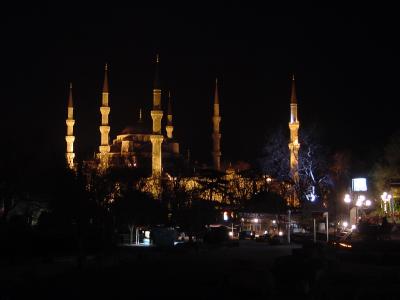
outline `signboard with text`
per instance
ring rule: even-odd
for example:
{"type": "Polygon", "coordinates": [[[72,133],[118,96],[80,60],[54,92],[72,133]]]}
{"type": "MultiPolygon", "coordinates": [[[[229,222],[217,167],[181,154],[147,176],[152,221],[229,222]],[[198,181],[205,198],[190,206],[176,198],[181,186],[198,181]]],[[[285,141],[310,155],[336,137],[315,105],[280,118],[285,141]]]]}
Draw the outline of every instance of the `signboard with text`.
{"type": "Polygon", "coordinates": [[[352,179],[352,191],[355,192],[363,192],[367,191],[367,185],[366,178],[356,178],[352,179]]]}

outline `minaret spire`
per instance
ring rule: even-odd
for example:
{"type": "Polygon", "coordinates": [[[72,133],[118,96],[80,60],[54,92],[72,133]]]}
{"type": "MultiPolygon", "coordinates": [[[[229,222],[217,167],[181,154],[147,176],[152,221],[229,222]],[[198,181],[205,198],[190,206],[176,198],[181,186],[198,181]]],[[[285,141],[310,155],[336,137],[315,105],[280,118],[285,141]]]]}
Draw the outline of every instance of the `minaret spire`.
{"type": "Polygon", "coordinates": [[[68,103],[68,107],[73,107],[73,103],[72,88],[72,81],[69,86],[69,92],[68,103]]]}
{"type": "Polygon", "coordinates": [[[168,95],[168,102],[167,115],[172,115],[172,111],[171,98],[171,93],[169,90],[168,95]]]}
{"type": "Polygon", "coordinates": [[[172,139],[173,137],[173,129],[174,129],[172,121],[173,117],[172,112],[171,97],[171,93],[169,90],[168,98],[168,102],[167,119],[167,123],[166,130],[168,139],[172,139]]]}
{"type": "Polygon", "coordinates": [[[292,77],[291,94],[291,104],[297,104],[296,88],[295,83],[295,77],[293,73],[292,77]]]}
{"type": "Polygon", "coordinates": [[[153,89],[153,108],[151,111],[151,115],[153,122],[153,134],[149,137],[152,144],[152,175],[156,178],[161,176],[162,168],[162,152],[161,145],[163,140],[163,136],[161,133],[161,124],[163,113],[161,106],[161,87],[159,79],[159,55],[157,54],[156,56],[155,73],[153,89]]]}
{"type": "Polygon", "coordinates": [[[66,160],[68,167],[72,170],[76,169],[75,168],[74,161],[75,156],[74,149],[74,143],[75,137],[73,133],[73,129],[75,122],[73,115],[73,104],[72,87],[72,83],[70,83],[69,88],[68,106],[67,111],[67,120],[66,118],[67,132],[65,137],[66,143],[66,160]]]}
{"type": "Polygon", "coordinates": [[[215,104],[219,104],[218,89],[218,78],[216,78],[215,83],[216,88],[215,88],[214,103],[215,104]]]}
{"type": "Polygon", "coordinates": [[[290,137],[289,147],[290,153],[290,171],[293,179],[296,183],[298,180],[298,154],[300,146],[298,132],[300,124],[298,120],[297,107],[297,100],[295,82],[294,74],[291,83],[291,87],[290,110],[290,123],[289,121],[290,137]]]}
{"type": "Polygon", "coordinates": [[[213,149],[212,153],[213,159],[213,166],[215,170],[220,170],[220,156],[221,158],[220,141],[221,137],[220,130],[220,122],[221,120],[219,108],[218,86],[218,79],[216,78],[215,86],[214,103],[213,115],[212,119],[213,125],[213,131],[212,135],[213,143],[213,149]]]}
{"type": "Polygon", "coordinates": [[[105,64],[104,74],[104,78],[102,94],[102,106],[100,107],[101,117],[101,124],[99,128],[101,135],[101,143],[99,147],[100,169],[103,170],[108,167],[108,155],[110,151],[109,138],[110,127],[109,124],[109,115],[110,111],[109,102],[109,97],[108,74],[108,66],[109,65],[105,64]]]}
{"type": "Polygon", "coordinates": [[[159,54],[157,54],[156,57],[155,73],[154,77],[153,90],[161,90],[159,75],[159,62],[160,62],[159,58],[159,54]]]}
{"type": "Polygon", "coordinates": [[[108,65],[107,63],[105,64],[104,75],[103,89],[102,91],[103,93],[107,93],[109,92],[108,81],[108,65]]]}

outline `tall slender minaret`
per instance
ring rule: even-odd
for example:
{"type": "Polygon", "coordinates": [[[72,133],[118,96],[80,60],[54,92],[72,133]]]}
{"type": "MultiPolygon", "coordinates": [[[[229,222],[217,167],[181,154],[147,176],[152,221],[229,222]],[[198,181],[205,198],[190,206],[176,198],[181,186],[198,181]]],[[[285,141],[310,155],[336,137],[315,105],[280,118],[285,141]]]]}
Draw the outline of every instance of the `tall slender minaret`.
{"type": "Polygon", "coordinates": [[[159,72],[158,68],[159,62],[159,58],[158,53],[156,57],[156,62],[155,77],[153,89],[153,108],[151,111],[151,115],[153,122],[153,134],[149,137],[152,144],[152,173],[153,177],[157,177],[161,176],[162,168],[162,154],[161,145],[163,141],[163,136],[161,133],[161,124],[163,113],[161,106],[161,88],[159,80],[159,72]]]}
{"type": "Polygon", "coordinates": [[[173,129],[174,129],[172,121],[173,118],[172,113],[171,96],[171,94],[169,90],[168,98],[168,102],[167,119],[167,123],[166,127],[167,137],[168,139],[172,139],[173,137],[173,129]]]}
{"type": "Polygon", "coordinates": [[[67,128],[67,132],[65,137],[66,143],[66,161],[68,166],[72,171],[75,168],[74,163],[75,154],[74,151],[74,145],[75,137],[73,133],[73,129],[75,122],[73,115],[73,104],[72,87],[72,83],[70,83],[69,91],[68,106],[68,110],[66,122],[67,128]]]}
{"type": "Polygon", "coordinates": [[[110,151],[109,138],[110,127],[109,124],[109,115],[110,111],[109,102],[108,74],[108,67],[105,63],[105,70],[103,87],[102,94],[102,106],[100,107],[101,117],[101,125],[99,128],[101,135],[101,143],[99,147],[100,157],[100,168],[104,170],[108,167],[108,155],[110,151]]]}
{"type": "Polygon", "coordinates": [[[295,182],[298,182],[299,177],[298,170],[298,155],[300,146],[298,132],[300,124],[298,120],[297,109],[297,99],[295,85],[295,78],[293,74],[292,81],[291,93],[290,108],[290,123],[289,121],[290,137],[289,147],[290,153],[290,172],[292,177],[295,182]]]}
{"type": "Polygon", "coordinates": [[[220,130],[220,123],[221,119],[219,111],[219,107],[218,86],[218,80],[216,79],[215,93],[214,100],[214,105],[212,121],[213,123],[213,131],[212,135],[213,143],[213,149],[212,153],[213,159],[213,166],[215,170],[220,170],[220,156],[221,158],[220,141],[221,137],[220,130]]]}

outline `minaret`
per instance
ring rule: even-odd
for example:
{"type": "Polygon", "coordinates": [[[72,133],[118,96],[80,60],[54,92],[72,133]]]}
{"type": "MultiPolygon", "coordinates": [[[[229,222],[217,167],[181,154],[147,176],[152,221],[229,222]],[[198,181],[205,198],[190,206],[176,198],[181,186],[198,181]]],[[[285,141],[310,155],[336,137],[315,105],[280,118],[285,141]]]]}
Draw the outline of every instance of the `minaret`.
{"type": "Polygon", "coordinates": [[[109,124],[109,115],[110,111],[109,102],[108,74],[108,67],[105,63],[105,70],[103,87],[102,94],[102,106],[100,107],[101,117],[101,125],[99,128],[101,135],[101,145],[99,146],[100,158],[100,168],[104,170],[108,167],[108,155],[110,151],[109,138],[110,127],[109,124]]]}
{"type": "Polygon", "coordinates": [[[143,122],[142,117],[142,108],[140,108],[139,111],[139,118],[138,122],[141,123],[143,122]]]}
{"type": "Polygon", "coordinates": [[[153,177],[160,177],[162,170],[162,157],[161,144],[163,140],[163,136],[161,133],[161,123],[163,115],[163,112],[161,108],[161,88],[159,80],[158,68],[159,62],[159,57],[157,53],[156,62],[155,77],[153,89],[153,108],[151,111],[151,115],[153,122],[153,134],[149,137],[152,144],[152,173],[153,177]]]}
{"type": "Polygon", "coordinates": [[[220,143],[221,136],[220,131],[220,123],[221,119],[219,111],[218,85],[218,80],[216,79],[215,93],[214,100],[214,105],[212,121],[213,123],[213,131],[212,135],[213,143],[213,149],[212,153],[213,159],[213,166],[215,170],[220,170],[220,156],[221,158],[220,143]]]}
{"type": "Polygon", "coordinates": [[[74,143],[75,137],[73,133],[73,129],[75,121],[73,117],[73,106],[72,87],[72,83],[70,83],[69,91],[68,106],[68,110],[66,122],[67,128],[67,132],[65,137],[66,143],[66,161],[68,166],[72,171],[75,168],[74,163],[75,154],[74,151],[74,143]]]}
{"type": "Polygon", "coordinates": [[[298,182],[299,177],[298,170],[298,154],[300,146],[298,138],[298,132],[300,124],[298,120],[297,111],[297,101],[295,85],[295,78],[293,74],[292,81],[291,93],[290,114],[290,120],[289,124],[290,134],[290,141],[289,145],[290,155],[290,173],[294,181],[298,182]]]}
{"type": "Polygon", "coordinates": [[[168,98],[168,102],[167,119],[167,123],[166,127],[167,137],[168,139],[172,139],[173,137],[173,129],[174,129],[172,121],[173,118],[172,113],[171,97],[171,93],[169,92],[168,98]]]}

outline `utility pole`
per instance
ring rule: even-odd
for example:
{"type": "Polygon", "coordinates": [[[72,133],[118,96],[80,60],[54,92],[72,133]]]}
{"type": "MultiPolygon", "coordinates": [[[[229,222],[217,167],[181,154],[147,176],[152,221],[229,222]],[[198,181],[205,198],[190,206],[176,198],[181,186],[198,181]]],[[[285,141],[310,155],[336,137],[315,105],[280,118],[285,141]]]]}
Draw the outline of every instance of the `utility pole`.
{"type": "Polygon", "coordinates": [[[329,240],[329,225],[328,216],[328,212],[326,212],[326,241],[328,244],[329,240]]]}
{"type": "Polygon", "coordinates": [[[292,243],[291,242],[291,235],[290,237],[291,231],[291,211],[289,208],[288,213],[288,244],[292,243]]]}
{"type": "Polygon", "coordinates": [[[316,242],[316,220],[317,219],[313,218],[313,238],[315,244],[316,242]]]}

